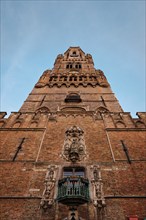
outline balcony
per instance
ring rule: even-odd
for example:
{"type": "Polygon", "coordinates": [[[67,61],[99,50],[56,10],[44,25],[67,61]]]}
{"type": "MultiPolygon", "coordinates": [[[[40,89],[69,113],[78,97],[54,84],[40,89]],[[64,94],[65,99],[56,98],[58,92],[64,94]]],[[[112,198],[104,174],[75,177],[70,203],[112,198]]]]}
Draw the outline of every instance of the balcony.
{"type": "Polygon", "coordinates": [[[85,203],[89,201],[89,183],[87,179],[81,177],[71,176],[69,177],[64,178],[60,180],[59,179],[58,188],[58,195],[57,200],[62,203],[70,205],[77,205],[85,203]]]}

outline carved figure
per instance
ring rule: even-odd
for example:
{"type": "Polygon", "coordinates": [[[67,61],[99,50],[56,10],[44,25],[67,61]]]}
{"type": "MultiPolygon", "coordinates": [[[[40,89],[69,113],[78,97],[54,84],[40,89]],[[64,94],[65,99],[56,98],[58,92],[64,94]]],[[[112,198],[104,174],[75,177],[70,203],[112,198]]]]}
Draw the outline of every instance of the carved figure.
{"type": "Polygon", "coordinates": [[[54,201],[53,198],[53,189],[55,185],[55,178],[56,166],[50,165],[48,168],[48,169],[45,180],[44,183],[45,181],[45,187],[42,198],[40,205],[43,209],[46,209],[52,205],[54,201]]]}
{"type": "Polygon", "coordinates": [[[94,205],[98,207],[98,208],[102,208],[105,207],[105,202],[103,190],[103,185],[101,177],[101,173],[100,168],[99,166],[94,166],[92,167],[93,173],[93,177],[92,182],[94,189],[94,196],[93,201],[94,205]]]}

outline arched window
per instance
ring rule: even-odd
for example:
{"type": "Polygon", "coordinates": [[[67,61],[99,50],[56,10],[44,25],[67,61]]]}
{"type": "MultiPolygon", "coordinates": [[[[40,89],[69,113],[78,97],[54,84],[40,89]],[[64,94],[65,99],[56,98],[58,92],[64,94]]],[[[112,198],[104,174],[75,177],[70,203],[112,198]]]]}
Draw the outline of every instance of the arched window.
{"type": "Polygon", "coordinates": [[[66,65],[66,69],[72,69],[73,67],[72,63],[69,63],[66,65]]]}
{"type": "Polygon", "coordinates": [[[77,102],[77,103],[82,101],[79,94],[75,93],[70,93],[70,94],[66,96],[65,101],[65,102],[69,103],[67,102],[77,102]]]}
{"type": "Polygon", "coordinates": [[[74,52],[71,54],[76,55],[76,51],[72,51],[74,52]]]}
{"type": "Polygon", "coordinates": [[[78,62],[75,66],[76,69],[81,69],[81,64],[79,63],[78,62]]]}
{"type": "Polygon", "coordinates": [[[13,124],[13,128],[19,128],[21,126],[21,122],[19,121],[17,121],[17,122],[13,124]]]}

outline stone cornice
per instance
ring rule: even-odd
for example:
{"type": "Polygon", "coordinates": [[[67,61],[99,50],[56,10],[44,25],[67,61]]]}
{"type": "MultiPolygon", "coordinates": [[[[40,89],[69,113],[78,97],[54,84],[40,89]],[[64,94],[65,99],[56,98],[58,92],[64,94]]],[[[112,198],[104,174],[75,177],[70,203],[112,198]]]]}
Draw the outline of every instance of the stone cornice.
{"type": "Polygon", "coordinates": [[[43,131],[47,128],[0,128],[0,131],[36,131],[34,132],[39,131],[43,131]]]}
{"type": "Polygon", "coordinates": [[[132,131],[146,131],[146,128],[139,128],[135,127],[137,128],[106,128],[107,131],[129,131],[127,132],[132,131]]]}

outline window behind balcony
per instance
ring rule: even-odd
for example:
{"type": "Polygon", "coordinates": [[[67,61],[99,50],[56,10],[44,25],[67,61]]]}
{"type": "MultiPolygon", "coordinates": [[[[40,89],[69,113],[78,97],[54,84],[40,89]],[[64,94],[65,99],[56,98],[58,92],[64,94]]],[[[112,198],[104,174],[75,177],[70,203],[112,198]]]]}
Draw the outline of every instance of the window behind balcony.
{"type": "Polygon", "coordinates": [[[63,177],[67,177],[71,176],[78,177],[85,177],[85,169],[81,167],[66,167],[68,168],[64,168],[63,173],[63,177]]]}

